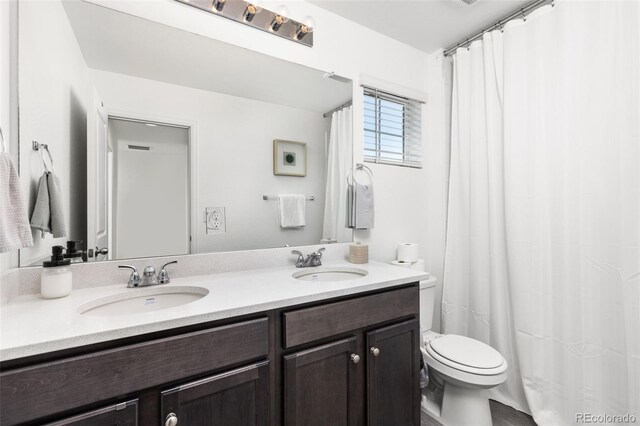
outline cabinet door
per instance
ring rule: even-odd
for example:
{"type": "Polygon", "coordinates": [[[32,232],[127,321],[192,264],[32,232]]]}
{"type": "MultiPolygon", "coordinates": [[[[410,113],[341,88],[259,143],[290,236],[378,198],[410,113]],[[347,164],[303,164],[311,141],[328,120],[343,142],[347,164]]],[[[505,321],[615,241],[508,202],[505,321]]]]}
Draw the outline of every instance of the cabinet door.
{"type": "Polygon", "coordinates": [[[368,416],[368,424],[372,426],[399,426],[420,425],[420,400],[419,377],[420,360],[419,343],[419,321],[417,319],[378,329],[367,333],[367,342],[368,360],[367,364],[368,416]]]}
{"type": "Polygon", "coordinates": [[[135,426],[139,423],[137,422],[138,414],[138,400],[136,399],[127,402],[84,413],[67,419],[52,423],[48,426],[135,426]]]}
{"type": "Polygon", "coordinates": [[[284,357],[284,399],[285,425],[290,426],[297,426],[355,425],[357,420],[357,413],[356,388],[357,382],[356,371],[361,354],[357,356],[357,339],[353,337],[292,354],[284,357]]]}
{"type": "Polygon", "coordinates": [[[200,380],[185,384],[163,392],[161,396],[162,414],[162,422],[173,416],[177,417],[177,424],[192,426],[246,426],[253,425],[260,426],[268,424],[269,402],[269,376],[268,361],[223,373],[200,380]]]}

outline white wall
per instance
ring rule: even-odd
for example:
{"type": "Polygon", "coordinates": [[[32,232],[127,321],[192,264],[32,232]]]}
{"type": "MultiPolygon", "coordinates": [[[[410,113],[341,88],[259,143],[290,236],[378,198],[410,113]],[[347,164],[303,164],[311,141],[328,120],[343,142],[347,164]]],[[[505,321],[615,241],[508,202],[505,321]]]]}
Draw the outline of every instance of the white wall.
{"type": "Polygon", "coordinates": [[[38,180],[44,171],[40,153],[32,150],[29,143],[34,140],[48,145],[53,157],[63,196],[63,206],[69,237],[53,239],[50,233],[43,240],[39,232],[34,232],[34,248],[21,250],[21,264],[39,263],[49,257],[52,245],[64,245],[68,239],[86,240],[86,114],[89,83],[86,65],[62,4],[58,2],[38,2],[24,1],[19,3],[19,63],[20,129],[20,166],[21,180],[29,215],[33,211],[38,180]]]}
{"type": "Polygon", "coordinates": [[[319,113],[124,75],[92,69],[93,80],[104,101],[108,113],[136,117],[143,115],[147,119],[176,124],[188,123],[193,126],[196,152],[196,244],[197,252],[225,251],[317,243],[321,240],[326,168],[325,145],[325,121],[319,113]],[[273,138],[307,142],[307,177],[273,176],[273,138]],[[296,193],[315,196],[317,200],[307,202],[307,226],[303,229],[280,229],[277,201],[263,201],[262,194],[275,195],[282,193],[296,193]],[[205,207],[226,207],[226,234],[206,234],[203,216],[205,207]]]}

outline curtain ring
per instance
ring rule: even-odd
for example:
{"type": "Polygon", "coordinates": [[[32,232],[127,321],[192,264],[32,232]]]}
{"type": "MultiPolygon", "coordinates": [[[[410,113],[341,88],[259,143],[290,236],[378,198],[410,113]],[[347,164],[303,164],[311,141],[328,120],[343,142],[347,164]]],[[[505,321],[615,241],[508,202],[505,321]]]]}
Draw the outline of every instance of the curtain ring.
{"type": "Polygon", "coordinates": [[[521,9],[521,15],[524,23],[525,22],[526,22],[527,19],[526,14],[525,14],[523,9],[521,9]]]}

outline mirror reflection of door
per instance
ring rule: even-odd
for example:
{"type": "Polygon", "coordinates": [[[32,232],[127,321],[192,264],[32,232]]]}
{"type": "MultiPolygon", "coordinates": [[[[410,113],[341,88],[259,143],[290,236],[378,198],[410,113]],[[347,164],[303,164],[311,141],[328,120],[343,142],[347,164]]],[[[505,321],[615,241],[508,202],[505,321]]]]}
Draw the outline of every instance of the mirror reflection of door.
{"type": "Polygon", "coordinates": [[[188,254],[190,245],[189,154],[189,129],[184,127],[109,117],[109,130],[113,153],[112,204],[112,237],[113,257],[118,259],[154,256],[188,254]]]}

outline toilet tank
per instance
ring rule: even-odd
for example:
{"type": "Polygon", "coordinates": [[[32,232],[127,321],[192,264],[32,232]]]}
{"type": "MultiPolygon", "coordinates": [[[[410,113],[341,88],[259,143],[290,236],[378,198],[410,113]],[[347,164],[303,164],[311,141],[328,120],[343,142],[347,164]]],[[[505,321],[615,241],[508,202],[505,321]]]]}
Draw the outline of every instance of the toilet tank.
{"type": "Polygon", "coordinates": [[[432,329],[435,302],[436,284],[437,280],[433,277],[428,280],[422,281],[419,283],[420,299],[420,326],[423,333],[432,329]]]}

